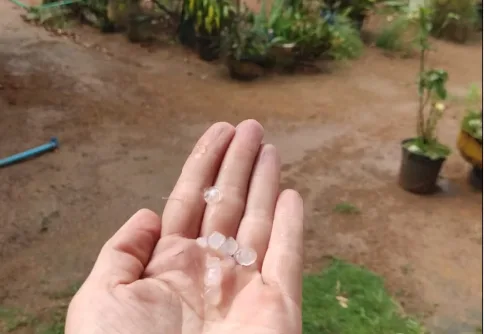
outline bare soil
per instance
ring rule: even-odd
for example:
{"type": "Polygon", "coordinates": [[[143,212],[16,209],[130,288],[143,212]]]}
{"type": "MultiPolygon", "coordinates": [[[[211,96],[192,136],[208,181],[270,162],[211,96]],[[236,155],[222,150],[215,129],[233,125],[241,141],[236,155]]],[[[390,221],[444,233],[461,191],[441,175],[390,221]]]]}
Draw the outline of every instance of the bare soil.
{"type": "MultiPolygon", "coordinates": [[[[230,81],[222,65],[204,63],[180,47],[167,45],[154,52],[128,43],[123,36],[103,35],[86,28],[78,29],[77,42],[24,23],[20,17],[21,11],[5,0],[0,3],[0,157],[47,142],[51,136],[57,136],[62,146],[55,152],[0,171],[0,305],[39,313],[53,304],[52,294],[84,278],[88,272],[102,243],[138,208],[148,207],[159,213],[195,140],[211,122],[223,120],[234,123],[247,118],[258,119],[267,129],[267,141],[278,145],[284,164],[284,186],[299,189],[306,201],[306,271],[319,271],[331,255],[366,266],[385,277],[388,286],[407,311],[423,317],[435,333],[471,333],[481,322],[481,287],[482,197],[466,184],[470,167],[455,151],[443,169],[444,191],[431,197],[421,197],[404,192],[395,184],[400,158],[400,140],[412,136],[415,125],[416,94],[414,85],[417,59],[392,59],[370,46],[359,60],[334,67],[331,74],[292,76],[273,75],[248,85],[230,81]],[[344,215],[333,212],[334,205],[344,201],[356,205],[362,212],[356,215],[344,215]]],[[[458,45],[436,41],[437,51],[431,55],[431,65],[446,68],[450,74],[450,90],[454,97],[439,130],[442,140],[454,148],[463,109],[462,100],[470,83],[481,84],[482,44],[458,45]]]]}

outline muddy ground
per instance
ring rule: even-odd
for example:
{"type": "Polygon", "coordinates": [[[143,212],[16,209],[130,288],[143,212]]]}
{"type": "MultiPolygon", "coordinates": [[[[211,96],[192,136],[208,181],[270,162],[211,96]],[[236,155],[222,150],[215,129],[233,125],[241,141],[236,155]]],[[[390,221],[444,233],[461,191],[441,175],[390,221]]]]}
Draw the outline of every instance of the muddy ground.
{"type": "MultiPolygon", "coordinates": [[[[0,5],[0,157],[42,143],[56,135],[62,144],[58,151],[0,171],[0,305],[39,313],[53,304],[51,294],[84,278],[91,266],[102,243],[138,208],[147,207],[160,212],[183,163],[196,139],[211,122],[224,120],[234,123],[247,118],[258,119],[267,129],[267,139],[280,149],[284,165],[284,186],[298,189],[306,201],[306,270],[319,271],[329,256],[336,256],[368,267],[386,278],[387,285],[408,312],[424,317],[428,326],[436,333],[471,333],[481,323],[481,244],[482,240],[481,195],[470,188],[466,180],[470,166],[455,151],[443,169],[445,192],[425,198],[405,193],[395,183],[401,155],[399,141],[413,135],[416,102],[415,81],[416,59],[391,59],[369,46],[359,60],[333,67],[332,72],[320,75],[272,76],[248,85],[230,81],[223,67],[202,62],[181,47],[167,45],[154,52],[127,43],[122,36],[102,36],[86,28],[79,30],[78,43],[24,23],[11,3],[1,0],[0,5]],[[362,213],[348,216],[333,212],[334,205],[344,201],[356,205],[362,213]]],[[[451,78],[449,88],[454,97],[438,132],[444,142],[454,147],[463,110],[462,100],[470,83],[481,83],[482,44],[459,45],[436,41],[437,51],[431,55],[431,64],[448,69],[451,78]]]]}

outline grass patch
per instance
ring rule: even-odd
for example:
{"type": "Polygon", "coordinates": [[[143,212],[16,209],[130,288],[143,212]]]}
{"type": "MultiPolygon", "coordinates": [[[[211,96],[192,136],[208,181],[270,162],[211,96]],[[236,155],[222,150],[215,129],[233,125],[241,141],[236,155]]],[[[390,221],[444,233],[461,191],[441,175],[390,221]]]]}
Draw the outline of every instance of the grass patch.
{"type": "Polygon", "coordinates": [[[360,209],[351,203],[346,202],[343,202],[336,204],[333,210],[334,212],[344,214],[356,214],[360,213],[360,209]]]}
{"type": "Polygon", "coordinates": [[[392,333],[409,334],[421,334],[426,333],[422,326],[410,317],[405,316],[386,290],[382,279],[366,269],[336,260],[320,274],[306,276],[303,285],[303,334],[320,334],[324,333],[347,334],[388,334],[392,333]]]}
{"type": "MultiPolygon", "coordinates": [[[[46,320],[40,325],[36,328],[36,333],[41,334],[63,334],[65,330],[65,323],[67,312],[68,304],[62,304],[56,308],[51,310],[46,320]]],[[[82,285],[82,281],[77,281],[66,288],[62,290],[53,293],[49,293],[49,298],[56,300],[69,300],[75,295],[82,285]]]]}
{"type": "Polygon", "coordinates": [[[72,284],[63,290],[58,291],[49,293],[48,296],[52,299],[58,300],[61,299],[71,299],[77,292],[80,288],[82,284],[83,283],[79,281],[72,284]]]}
{"type": "Polygon", "coordinates": [[[67,312],[67,305],[66,307],[62,307],[52,312],[50,319],[46,322],[42,324],[36,329],[36,333],[41,334],[64,334],[65,330],[65,323],[67,312]]]}
{"type": "Polygon", "coordinates": [[[47,295],[50,299],[58,301],[55,306],[45,310],[38,314],[34,315],[28,314],[20,310],[12,308],[4,308],[0,307],[0,333],[15,333],[21,328],[26,327],[36,334],[63,334],[65,330],[65,321],[67,313],[68,302],[80,288],[82,282],[75,282],[64,289],[54,292],[48,293],[47,295]]]}
{"type": "Polygon", "coordinates": [[[11,308],[4,308],[0,307],[0,332],[4,333],[5,332],[12,332],[20,328],[33,325],[36,322],[34,317],[23,312],[19,310],[11,308]]]}

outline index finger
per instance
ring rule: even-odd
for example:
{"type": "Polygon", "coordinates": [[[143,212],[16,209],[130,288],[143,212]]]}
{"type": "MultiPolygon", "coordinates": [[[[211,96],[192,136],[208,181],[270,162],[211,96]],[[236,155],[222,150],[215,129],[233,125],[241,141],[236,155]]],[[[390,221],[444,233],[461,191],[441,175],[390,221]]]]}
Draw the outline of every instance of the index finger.
{"type": "Polygon", "coordinates": [[[262,269],[262,275],[263,281],[267,284],[272,285],[279,289],[283,294],[288,296],[299,306],[301,305],[302,293],[303,259],[303,202],[300,195],[295,190],[285,190],[280,195],[277,202],[272,230],[268,249],[265,256],[262,269]]]}

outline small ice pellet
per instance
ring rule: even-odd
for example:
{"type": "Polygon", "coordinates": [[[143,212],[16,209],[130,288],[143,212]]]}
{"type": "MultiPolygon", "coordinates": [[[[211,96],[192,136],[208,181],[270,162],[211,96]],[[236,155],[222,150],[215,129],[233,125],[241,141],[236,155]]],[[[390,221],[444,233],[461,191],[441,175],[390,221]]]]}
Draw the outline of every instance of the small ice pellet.
{"type": "Polygon", "coordinates": [[[234,258],[238,264],[242,265],[243,266],[249,266],[255,263],[257,258],[257,254],[253,249],[249,248],[241,248],[234,254],[234,258]]]}
{"type": "Polygon", "coordinates": [[[207,188],[204,192],[204,199],[207,204],[215,204],[221,201],[222,197],[221,191],[216,187],[214,185],[213,187],[207,188]]]}
{"type": "Polygon", "coordinates": [[[218,250],[224,243],[226,239],[226,237],[222,234],[216,231],[217,232],[213,232],[208,238],[208,246],[213,249],[216,250],[218,250]]]}
{"type": "Polygon", "coordinates": [[[235,254],[239,247],[237,242],[236,241],[233,237],[228,237],[219,249],[219,251],[223,253],[225,255],[232,256],[235,254]]]}
{"type": "Polygon", "coordinates": [[[205,248],[208,246],[208,241],[206,237],[200,237],[196,239],[196,242],[200,247],[205,248]]]}

